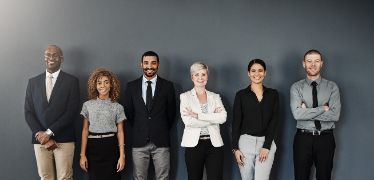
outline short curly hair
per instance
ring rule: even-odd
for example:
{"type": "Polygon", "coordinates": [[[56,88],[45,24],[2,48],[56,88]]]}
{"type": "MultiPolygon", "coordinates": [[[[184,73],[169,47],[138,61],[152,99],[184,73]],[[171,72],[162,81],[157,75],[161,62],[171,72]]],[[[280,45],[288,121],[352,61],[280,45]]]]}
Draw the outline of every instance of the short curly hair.
{"type": "Polygon", "coordinates": [[[101,77],[104,76],[108,77],[111,87],[109,93],[109,98],[110,96],[112,102],[117,102],[119,98],[120,94],[120,82],[118,78],[115,74],[108,70],[104,68],[96,68],[91,74],[87,83],[88,100],[89,99],[95,99],[97,98],[99,94],[96,87],[97,80],[101,77]]]}

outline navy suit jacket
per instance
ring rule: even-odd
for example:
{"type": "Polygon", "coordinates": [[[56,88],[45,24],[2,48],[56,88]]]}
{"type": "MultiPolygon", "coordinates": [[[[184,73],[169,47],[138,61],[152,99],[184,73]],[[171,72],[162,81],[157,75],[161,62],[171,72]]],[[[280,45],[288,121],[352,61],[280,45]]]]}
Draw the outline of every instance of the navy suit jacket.
{"type": "Polygon", "coordinates": [[[24,108],[25,118],[32,132],[32,143],[36,144],[40,143],[34,137],[38,131],[44,131],[49,128],[54,134],[53,138],[57,143],[71,142],[75,141],[74,121],[79,119],[79,103],[80,105],[79,86],[78,79],[75,77],[62,71],[60,71],[53,89],[49,102],[47,101],[45,79],[46,74],[45,72],[29,80],[26,92],[25,103],[24,108]]]}
{"type": "Polygon", "coordinates": [[[126,116],[133,129],[133,147],[143,147],[149,142],[153,143],[158,147],[170,147],[170,129],[174,121],[176,113],[176,105],[175,92],[173,83],[158,76],[155,91],[152,102],[152,107],[150,111],[147,108],[142,97],[142,77],[139,78],[127,84],[127,88],[125,92],[125,104],[124,104],[126,116]]]}

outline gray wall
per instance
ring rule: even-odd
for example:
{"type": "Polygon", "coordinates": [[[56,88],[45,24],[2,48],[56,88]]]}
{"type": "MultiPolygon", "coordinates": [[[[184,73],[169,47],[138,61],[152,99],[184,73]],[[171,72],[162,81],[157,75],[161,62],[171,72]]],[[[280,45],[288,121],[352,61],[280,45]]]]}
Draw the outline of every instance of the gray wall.
{"type": "MultiPolygon", "coordinates": [[[[373,140],[374,114],[373,76],[374,20],[374,3],[360,0],[352,1],[335,1],[317,0],[313,1],[287,0],[280,1],[274,0],[263,1],[257,0],[178,0],[138,0],[134,1],[116,0],[29,0],[25,1],[9,0],[0,0],[0,88],[1,92],[0,119],[0,179],[38,179],[33,149],[30,143],[31,132],[24,120],[23,111],[24,96],[28,78],[44,72],[43,51],[47,44],[53,43],[61,46],[65,56],[64,70],[80,78],[82,101],[86,100],[86,82],[90,71],[97,67],[107,67],[120,76],[123,87],[125,83],[140,76],[139,59],[142,53],[147,50],[153,50],[159,53],[161,57],[160,75],[174,82],[178,93],[188,90],[192,87],[188,70],[191,63],[201,59],[209,65],[211,71],[208,88],[222,95],[225,106],[229,113],[227,123],[221,127],[226,145],[225,166],[225,180],[233,180],[240,179],[238,169],[233,162],[230,150],[230,129],[233,99],[236,91],[247,86],[249,82],[246,73],[246,66],[250,58],[263,58],[269,66],[266,85],[279,90],[281,97],[281,142],[278,146],[276,163],[273,169],[273,179],[286,180],[293,179],[292,146],[295,124],[289,109],[289,87],[295,81],[305,77],[301,64],[303,53],[312,47],[321,50],[326,57],[323,76],[336,82],[340,87],[342,99],[342,114],[335,133],[337,145],[333,175],[336,180],[374,180],[373,166],[374,158],[372,154],[374,150],[373,140]]],[[[183,125],[178,116],[172,139],[173,179],[186,180],[186,170],[184,162],[184,150],[179,146],[183,130],[183,125]]],[[[86,179],[75,160],[75,179],[86,179]]],[[[128,158],[124,178],[131,179],[131,162],[128,158]]],[[[77,122],[77,136],[82,122],[77,122]]]]}

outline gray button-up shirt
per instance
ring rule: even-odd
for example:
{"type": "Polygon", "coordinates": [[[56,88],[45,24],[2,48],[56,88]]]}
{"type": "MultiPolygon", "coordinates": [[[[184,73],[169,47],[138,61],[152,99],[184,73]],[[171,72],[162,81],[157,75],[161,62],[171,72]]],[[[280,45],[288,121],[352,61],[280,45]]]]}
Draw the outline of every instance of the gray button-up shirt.
{"type": "Polygon", "coordinates": [[[331,129],[335,128],[335,122],[339,120],[340,113],[341,107],[339,90],[337,85],[333,82],[320,77],[316,80],[317,84],[317,91],[318,107],[314,108],[313,109],[312,84],[311,86],[312,81],[307,78],[294,83],[291,87],[290,92],[290,102],[291,110],[295,119],[297,122],[297,128],[301,129],[316,130],[314,120],[319,120],[321,123],[321,130],[331,129]],[[323,105],[328,105],[329,110],[325,112],[323,105]],[[302,108],[302,103],[306,104],[306,108],[302,108]]]}

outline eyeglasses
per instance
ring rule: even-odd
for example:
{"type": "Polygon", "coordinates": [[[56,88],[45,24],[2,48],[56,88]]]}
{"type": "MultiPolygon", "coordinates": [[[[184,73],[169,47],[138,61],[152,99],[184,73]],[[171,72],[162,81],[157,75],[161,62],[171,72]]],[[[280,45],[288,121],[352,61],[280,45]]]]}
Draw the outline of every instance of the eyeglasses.
{"type": "Polygon", "coordinates": [[[46,53],[45,56],[44,54],[45,59],[50,59],[54,60],[63,57],[58,54],[57,53],[53,54],[46,53]]]}

